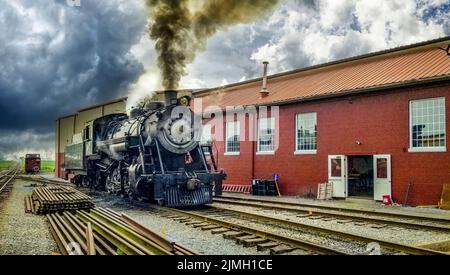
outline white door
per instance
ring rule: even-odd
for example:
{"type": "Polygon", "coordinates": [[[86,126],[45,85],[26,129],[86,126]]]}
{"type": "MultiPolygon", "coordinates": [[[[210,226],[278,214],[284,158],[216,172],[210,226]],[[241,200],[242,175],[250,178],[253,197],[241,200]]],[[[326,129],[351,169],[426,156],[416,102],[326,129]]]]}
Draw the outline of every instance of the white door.
{"type": "Polygon", "coordinates": [[[391,174],[391,155],[375,155],[374,158],[374,200],[379,201],[383,201],[383,196],[387,195],[391,196],[391,181],[392,183],[391,174]]]}
{"type": "Polygon", "coordinates": [[[333,186],[333,197],[338,198],[347,198],[347,157],[342,155],[336,156],[329,156],[328,167],[328,175],[329,181],[333,186]]]}

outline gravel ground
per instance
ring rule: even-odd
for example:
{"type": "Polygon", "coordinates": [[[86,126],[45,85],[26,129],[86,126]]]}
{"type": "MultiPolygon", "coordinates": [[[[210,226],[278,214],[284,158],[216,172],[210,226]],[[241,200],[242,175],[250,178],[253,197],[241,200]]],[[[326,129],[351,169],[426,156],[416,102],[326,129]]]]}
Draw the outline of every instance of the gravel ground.
{"type": "Polygon", "coordinates": [[[370,225],[362,225],[358,226],[354,222],[341,224],[336,220],[326,221],[319,219],[313,219],[297,217],[298,214],[293,214],[292,212],[275,210],[261,210],[260,208],[214,203],[214,205],[222,208],[248,212],[276,218],[288,220],[314,226],[360,235],[410,245],[421,245],[441,241],[450,240],[450,234],[442,232],[426,230],[418,230],[403,228],[395,226],[390,226],[378,229],[370,227],[370,225]]]}
{"type": "Polygon", "coordinates": [[[16,179],[11,192],[7,199],[0,203],[0,255],[48,255],[57,250],[57,247],[53,240],[46,221],[44,217],[25,213],[24,208],[24,196],[32,193],[32,188],[26,186],[31,183],[16,179]]]}
{"type": "Polygon", "coordinates": [[[381,203],[376,202],[371,200],[357,199],[337,200],[321,201],[317,200],[298,197],[290,196],[280,197],[268,197],[252,196],[243,194],[229,193],[224,193],[225,196],[245,198],[255,198],[272,201],[284,201],[298,203],[310,204],[311,206],[318,205],[325,206],[346,208],[353,209],[362,209],[376,212],[401,213],[413,215],[423,215],[431,217],[442,218],[446,218],[450,220],[450,211],[446,210],[427,208],[404,207],[395,205],[387,206],[381,203]]]}
{"type": "Polygon", "coordinates": [[[203,231],[200,229],[191,227],[170,219],[162,217],[157,213],[151,210],[150,204],[135,202],[130,202],[119,197],[97,192],[93,192],[90,194],[95,200],[96,207],[102,207],[109,208],[117,212],[126,214],[145,226],[154,231],[162,234],[173,241],[190,248],[201,254],[212,255],[267,255],[269,252],[259,252],[254,248],[245,248],[237,244],[232,240],[225,239],[220,235],[214,235],[207,231],[203,231]]]}

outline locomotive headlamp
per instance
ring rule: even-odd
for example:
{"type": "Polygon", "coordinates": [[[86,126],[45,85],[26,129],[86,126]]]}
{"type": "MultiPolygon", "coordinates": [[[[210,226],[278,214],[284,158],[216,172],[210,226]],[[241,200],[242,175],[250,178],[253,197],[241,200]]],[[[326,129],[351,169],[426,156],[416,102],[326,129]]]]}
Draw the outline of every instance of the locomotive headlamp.
{"type": "Polygon", "coordinates": [[[179,104],[182,106],[186,106],[186,107],[190,105],[190,98],[186,96],[182,97],[179,100],[179,104]]]}

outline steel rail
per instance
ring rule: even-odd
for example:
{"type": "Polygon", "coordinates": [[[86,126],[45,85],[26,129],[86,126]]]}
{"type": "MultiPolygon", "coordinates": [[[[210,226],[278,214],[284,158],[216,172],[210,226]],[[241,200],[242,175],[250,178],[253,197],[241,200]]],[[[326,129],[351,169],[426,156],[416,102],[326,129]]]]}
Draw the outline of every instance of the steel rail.
{"type": "Polygon", "coordinates": [[[10,178],[6,180],[0,188],[0,195],[3,192],[6,187],[16,176],[19,170],[19,168],[14,168],[12,169],[0,177],[0,180],[5,178],[8,177],[10,178]]]}
{"type": "Polygon", "coordinates": [[[219,209],[223,211],[227,211],[238,215],[252,218],[258,221],[266,221],[280,224],[298,229],[310,230],[311,231],[320,232],[324,234],[330,234],[332,235],[363,242],[370,243],[374,242],[378,243],[383,247],[391,249],[409,254],[416,255],[450,255],[449,253],[442,252],[424,248],[402,244],[381,239],[373,238],[360,235],[321,227],[277,218],[236,210],[226,208],[222,208],[214,206],[210,206],[209,209],[219,209]]]}
{"type": "Polygon", "coordinates": [[[276,201],[254,198],[246,198],[230,196],[220,196],[213,199],[228,199],[245,201],[267,203],[271,203],[281,205],[301,207],[311,208],[322,209],[345,212],[351,212],[359,214],[375,215],[379,215],[383,216],[396,218],[415,219],[420,219],[424,221],[435,222],[439,222],[446,223],[450,222],[450,218],[435,217],[425,216],[417,214],[395,213],[376,210],[359,209],[355,209],[342,207],[323,205],[317,205],[313,204],[292,202],[282,201],[276,201]]]}
{"type": "MultiPolygon", "coordinates": [[[[301,209],[288,206],[282,206],[282,204],[277,205],[279,202],[272,202],[268,201],[262,202],[255,202],[245,201],[238,199],[228,199],[214,198],[214,202],[222,203],[227,204],[244,206],[255,207],[266,209],[280,210],[285,211],[290,211],[296,213],[307,213],[311,212],[317,214],[338,218],[343,218],[361,221],[379,223],[389,224],[390,225],[403,226],[419,229],[439,230],[442,231],[450,232],[450,221],[446,222],[448,225],[432,224],[424,224],[419,222],[409,221],[402,221],[382,218],[363,216],[358,216],[350,214],[343,213],[342,211],[338,213],[325,210],[317,210],[301,209]]],[[[377,212],[375,215],[379,215],[377,212]]],[[[366,213],[360,213],[363,214],[368,214],[366,213]]],[[[419,218],[415,218],[416,220],[419,218]]]]}
{"type": "Polygon", "coordinates": [[[231,230],[237,230],[273,241],[284,243],[290,245],[299,249],[311,251],[327,255],[349,255],[347,252],[327,247],[317,244],[302,240],[280,235],[264,230],[230,222],[204,215],[192,212],[185,211],[177,209],[158,207],[160,206],[151,206],[152,208],[173,213],[175,214],[187,216],[196,219],[220,225],[227,228],[231,230]]]}

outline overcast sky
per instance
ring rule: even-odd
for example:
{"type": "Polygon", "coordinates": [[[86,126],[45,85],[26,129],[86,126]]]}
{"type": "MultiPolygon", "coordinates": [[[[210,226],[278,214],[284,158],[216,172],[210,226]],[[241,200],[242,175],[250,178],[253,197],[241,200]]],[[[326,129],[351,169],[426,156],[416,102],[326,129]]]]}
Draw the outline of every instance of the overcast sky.
{"type": "MultiPolygon", "coordinates": [[[[71,113],[83,107],[127,95],[131,92],[136,96],[150,90],[160,88],[153,44],[146,33],[147,16],[142,0],[80,0],[81,7],[69,5],[66,0],[0,0],[0,157],[12,157],[34,152],[42,153],[45,158],[54,158],[54,131],[56,118],[71,113]]],[[[450,5],[448,0],[348,0],[285,0],[281,6],[270,15],[252,24],[235,26],[212,37],[205,52],[199,54],[195,62],[188,67],[189,74],[182,79],[182,88],[203,88],[236,82],[260,76],[262,60],[271,61],[270,74],[352,56],[450,35],[450,5]]]]}

